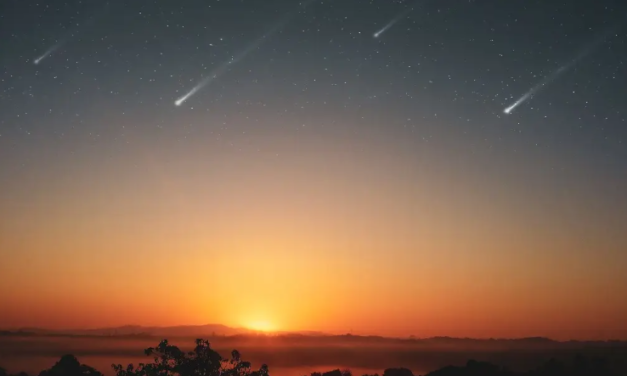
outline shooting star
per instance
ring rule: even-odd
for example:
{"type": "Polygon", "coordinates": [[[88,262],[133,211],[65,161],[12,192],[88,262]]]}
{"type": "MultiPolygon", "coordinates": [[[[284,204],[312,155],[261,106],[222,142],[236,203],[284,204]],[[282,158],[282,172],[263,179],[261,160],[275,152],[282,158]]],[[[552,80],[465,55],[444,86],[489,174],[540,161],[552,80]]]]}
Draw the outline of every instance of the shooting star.
{"type": "Polygon", "coordinates": [[[42,60],[46,58],[63,45],[63,42],[59,42],[51,47],[47,50],[46,49],[45,53],[33,60],[34,65],[38,65],[42,60]]]}
{"type": "MultiPolygon", "coordinates": [[[[188,92],[184,95],[177,99],[174,103],[177,106],[181,106],[186,101],[203,88],[228,71],[229,67],[237,63],[259,47],[283,27],[286,23],[290,21],[294,13],[292,12],[276,25],[273,27],[266,33],[252,43],[237,55],[232,57],[212,71],[208,76],[204,78],[188,92]]],[[[305,8],[311,4],[314,0],[308,0],[301,4],[301,8],[305,8]]]]}
{"type": "Polygon", "coordinates": [[[605,41],[610,34],[616,30],[616,28],[611,28],[581,51],[576,57],[569,62],[545,77],[542,81],[534,86],[513,103],[504,109],[502,113],[509,115],[519,106],[524,103],[546,86],[551,83],[595,50],[601,43],[605,41]]]}
{"type": "Polygon", "coordinates": [[[406,9],[395,17],[382,28],[374,33],[373,36],[375,39],[378,38],[385,32],[393,26],[402,19],[407,16],[410,12],[414,10],[414,6],[411,6],[406,9]]]}
{"type": "Polygon", "coordinates": [[[259,38],[236,56],[231,57],[230,59],[223,63],[211,72],[208,76],[204,78],[188,92],[174,102],[176,106],[179,106],[204,87],[209,84],[227,71],[230,66],[236,64],[257,48],[280,27],[275,27],[268,33],[259,38]]]}
{"type": "MultiPolygon", "coordinates": [[[[81,23],[76,23],[75,27],[65,33],[62,37],[58,38],[60,41],[55,44],[47,50],[40,56],[33,60],[33,64],[38,65],[45,59],[51,55],[57,50],[61,47],[70,42],[79,32],[84,31],[87,27],[91,27],[98,18],[101,18],[109,12],[110,6],[108,1],[104,3],[104,7],[97,7],[94,13],[84,19],[85,21],[81,23]]],[[[96,6],[99,2],[95,2],[96,6]]]]}
{"type": "Polygon", "coordinates": [[[586,53],[581,55],[565,65],[562,66],[558,69],[549,75],[545,77],[542,81],[534,86],[522,96],[512,104],[503,110],[503,113],[508,114],[508,115],[520,105],[524,103],[547,85],[552,82],[569,69],[590,52],[588,50],[586,53]]]}

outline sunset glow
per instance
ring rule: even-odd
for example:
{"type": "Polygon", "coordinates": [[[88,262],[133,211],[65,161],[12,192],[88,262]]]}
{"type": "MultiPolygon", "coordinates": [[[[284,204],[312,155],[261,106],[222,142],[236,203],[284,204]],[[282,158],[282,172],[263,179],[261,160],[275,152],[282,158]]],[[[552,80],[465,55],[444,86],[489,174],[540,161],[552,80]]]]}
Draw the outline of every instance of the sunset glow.
{"type": "Polygon", "coordinates": [[[246,326],[246,327],[253,330],[265,332],[271,332],[276,330],[275,326],[270,323],[271,322],[265,321],[255,321],[250,323],[246,326]]]}

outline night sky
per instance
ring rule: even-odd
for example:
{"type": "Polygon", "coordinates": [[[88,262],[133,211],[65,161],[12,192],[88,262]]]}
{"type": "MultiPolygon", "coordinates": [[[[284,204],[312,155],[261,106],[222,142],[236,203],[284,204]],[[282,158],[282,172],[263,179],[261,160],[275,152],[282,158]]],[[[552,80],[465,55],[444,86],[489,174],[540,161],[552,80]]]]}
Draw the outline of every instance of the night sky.
{"type": "MultiPolygon", "coordinates": [[[[90,326],[136,323],[154,324],[220,322],[231,325],[267,322],[280,329],[354,330],[368,333],[456,335],[536,335],[603,338],[626,334],[627,303],[618,298],[627,291],[627,2],[619,0],[525,1],[270,0],[88,1],[3,0],[0,4],[0,214],[0,272],[19,284],[0,283],[0,292],[14,308],[0,315],[9,325],[90,326]],[[167,278],[196,291],[172,309],[154,307],[140,299],[153,293],[138,278],[154,279],[163,269],[167,278]],[[96,294],[115,294],[130,312],[100,307],[96,294]],[[73,317],[65,309],[91,306],[102,315],[73,317]],[[238,282],[221,278],[237,263],[246,277],[238,282]],[[395,307],[370,309],[367,315],[345,312],[371,305],[395,307]],[[241,314],[249,304],[258,306],[258,312],[241,314]],[[293,303],[304,293],[311,303],[293,303]],[[239,298],[227,298],[236,284],[239,298]],[[211,285],[228,284],[216,294],[211,285]],[[369,298],[357,299],[356,294],[367,290],[369,298]],[[481,300],[483,309],[469,307],[481,300]]],[[[165,296],[176,296],[176,289],[163,287],[165,296]]]]}

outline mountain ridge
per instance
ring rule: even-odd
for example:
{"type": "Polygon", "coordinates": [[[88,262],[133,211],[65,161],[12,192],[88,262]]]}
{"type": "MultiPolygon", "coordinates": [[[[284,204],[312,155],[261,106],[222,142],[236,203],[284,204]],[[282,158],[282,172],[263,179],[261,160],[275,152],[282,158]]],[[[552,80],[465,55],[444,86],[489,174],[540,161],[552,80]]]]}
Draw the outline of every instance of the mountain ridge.
{"type": "Polygon", "coordinates": [[[186,325],[164,326],[146,326],[129,324],[115,327],[92,328],[86,329],[53,329],[34,327],[24,327],[12,329],[0,329],[0,335],[63,336],[129,337],[161,337],[166,338],[189,337],[229,337],[233,339],[244,339],[250,337],[274,337],[289,340],[307,339],[352,341],[359,342],[396,342],[444,344],[493,343],[523,343],[533,345],[570,344],[600,344],[607,343],[614,344],[623,343],[627,344],[627,341],[617,339],[609,340],[568,340],[562,341],[540,336],[513,338],[476,338],[441,336],[419,338],[414,336],[402,337],[389,337],[377,335],[343,334],[334,334],[317,331],[277,331],[267,332],[240,327],[231,327],[221,324],[186,325]]]}

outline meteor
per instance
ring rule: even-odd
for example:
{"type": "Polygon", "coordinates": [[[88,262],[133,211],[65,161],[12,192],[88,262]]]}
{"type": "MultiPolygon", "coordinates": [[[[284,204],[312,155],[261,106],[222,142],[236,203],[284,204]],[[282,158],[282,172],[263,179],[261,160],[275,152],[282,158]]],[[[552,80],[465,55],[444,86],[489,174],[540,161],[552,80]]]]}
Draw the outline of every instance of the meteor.
{"type": "Polygon", "coordinates": [[[578,62],[582,58],[591,51],[587,51],[586,53],[579,56],[567,64],[561,67],[549,75],[545,77],[542,81],[533,87],[517,100],[512,104],[503,110],[503,113],[508,115],[520,105],[524,103],[547,85],[552,82],[578,62]]]}
{"type": "Polygon", "coordinates": [[[503,112],[506,114],[510,114],[516,107],[523,103],[533,95],[533,89],[532,89],[511,105],[509,107],[505,108],[503,112]]]}
{"type": "Polygon", "coordinates": [[[70,30],[66,32],[63,36],[57,40],[61,40],[55,44],[47,50],[42,55],[38,57],[33,60],[33,64],[38,65],[45,59],[52,54],[58,49],[73,39],[81,30],[85,30],[85,28],[91,26],[97,18],[97,16],[102,17],[102,15],[108,13],[109,9],[109,2],[104,2],[104,8],[98,8],[98,13],[87,17],[84,22],[79,25],[79,23],[76,23],[76,27],[74,27],[70,30]]]}
{"type": "Polygon", "coordinates": [[[374,33],[372,37],[377,38],[383,33],[393,26],[400,18],[395,18],[387,24],[381,29],[374,33]]]}
{"type": "Polygon", "coordinates": [[[212,71],[208,76],[203,79],[187,93],[179,98],[174,102],[177,107],[181,105],[192,96],[216,79],[225,73],[231,65],[235,64],[240,61],[257,48],[282,25],[282,23],[276,26],[268,33],[259,38],[236,56],[232,57],[212,71]]]}
{"type": "Polygon", "coordinates": [[[33,62],[36,66],[37,65],[44,59],[50,55],[60,47],[63,43],[64,42],[60,42],[50,47],[47,51],[46,49],[45,53],[33,60],[33,62]]]}
{"type": "Polygon", "coordinates": [[[542,81],[534,86],[512,104],[504,109],[502,113],[509,115],[519,106],[531,98],[538,92],[546,86],[555,80],[561,75],[567,71],[580,61],[593,52],[598,45],[605,41],[609,34],[613,32],[616,28],[611,28],[581,51],[576,57],[569,62],[545,77],[542,81]]]}
{"type": "Polygon", "coordinates": [[[374,33],[373,36],[375,39],[378,38],[385,32],[406,16],[412,11],[414,10],[413,6],[409,7],[395,17],[382,28],[374,33]]]}
{"type": "MultiPolygon", "coordinates": [[[[252,52],[261,46],[265,41],[271,37],[291,19],[294,13],[292,12],[273,27],[266,33],[252,43],[237,55],[232,57],[212,71],[208,76],[204,78],[188,92],[184,95],[180,97],[174,102],[175,106],[181,106],[186,101],[203,88],[228,71],[229,67],[239,62],[252,52]]],[[[316,0],[308,0],[300,4],[303,9],[309,6],[309,5],[316,0]]]]}

